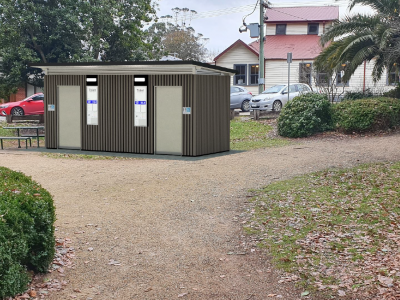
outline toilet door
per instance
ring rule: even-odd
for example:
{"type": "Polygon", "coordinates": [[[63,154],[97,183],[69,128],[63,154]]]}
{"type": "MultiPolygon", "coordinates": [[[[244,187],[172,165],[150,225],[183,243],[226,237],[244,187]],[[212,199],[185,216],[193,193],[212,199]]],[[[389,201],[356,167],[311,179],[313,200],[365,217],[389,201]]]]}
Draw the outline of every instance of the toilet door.
{"type": "Polygon", "coordinates": [[[71,149],[81,149],[81,108],[80,110],[81,104],[80,86],[58,86],[58,148],[71,149]]]}
{"type": "Polygon", "coordinates": [[[163,154],[182,155],[183,153],[183,93],[182,87],[173,86],[171,87],[157,86],[155,89],[155,154],[163,154]]]}

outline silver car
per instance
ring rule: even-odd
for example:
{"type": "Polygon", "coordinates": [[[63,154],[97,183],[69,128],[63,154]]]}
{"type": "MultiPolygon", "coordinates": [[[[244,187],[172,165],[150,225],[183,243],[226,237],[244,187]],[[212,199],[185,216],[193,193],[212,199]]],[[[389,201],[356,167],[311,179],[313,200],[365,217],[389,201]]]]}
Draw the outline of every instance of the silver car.
{"type": "Polygon", "coordinates": [[[244,112],[248,112],[250,109],[250,104],[249,104],[252,97],[252,94],[246,89],[240,86],[231,86],[230,91],[230,108],[233,109],[239,108],[244,112]]]}
{"type": "Polygon", "coordinates": [[[260,94],[256,96],[252,97],[250,104],[250,109],[255,110],[270,111],[274,111],[279,112],[286,103],[290,100],[302,93],[308,93],[313,91],[307,84],[300,83],[290,84],[289,91],[289,100],[288,97],[288,84],[277,85],[270,87],[260,94]]]}

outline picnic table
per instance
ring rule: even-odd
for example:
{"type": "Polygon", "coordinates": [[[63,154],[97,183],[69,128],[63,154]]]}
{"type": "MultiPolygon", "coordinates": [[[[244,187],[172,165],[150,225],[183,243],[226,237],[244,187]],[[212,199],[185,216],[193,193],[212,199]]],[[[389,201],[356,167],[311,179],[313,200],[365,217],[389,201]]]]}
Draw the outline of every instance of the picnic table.
{"type": "MultiPolygon", "coordinates": [[[[37,142],[37,146],[39,149],[39,138],[44,136],[39,134],[39,130],[44,130],[45,127],[43,126],[23,126],[19,127],[15,126],[13,127],[3,127],[3,129],[8,129],[13,130],[11,129],[17,130],[17,137],[24,137],[35,138],[36,136],[37,142]],[[20,130],[36,130],[36,135],[30,135],[24,134],[20,135],[20,130]]],[[[18,148],[21,148],[20,144],[20,140],[18,138],[18,148]]]]}

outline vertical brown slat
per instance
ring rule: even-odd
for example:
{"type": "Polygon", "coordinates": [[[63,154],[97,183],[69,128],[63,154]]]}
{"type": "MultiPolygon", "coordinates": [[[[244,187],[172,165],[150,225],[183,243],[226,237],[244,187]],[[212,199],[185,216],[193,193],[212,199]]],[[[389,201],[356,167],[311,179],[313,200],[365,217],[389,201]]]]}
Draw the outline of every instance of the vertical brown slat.
{"type": "Polygon", "coordinates": [[[196,99],[195,103],[196,107],[194,111],[195,141],[196,145],[195,148],[197,152],[193,155],[201,155],[225,151],[229,151],[229,136],[230,132],[229,113],[229,95],[228,91],[230,82],[228,76],[204,76],[196,75],[195,83],[196,83],[195,91],[196,99]]]}
{"type": "MultiPolygon", "coordinates": [[[[81,98],[83,100],[85,96],[83,92],[85,83],[85,77],[77,75],[45,75],[45,85],[44,89],[45,95],[45,122],[46,126],[45,128],[46,140],[45,144],[47,148],[52,148],[54,149],[58,147],[57,143],[58,133],[57,113],[58,109],[57,99],[58,95],[58,86],[67,85],[73,85],[80,86],[81,98]],[[47,104],[52,104],[56,105],[56,111],[52,112],[47,111],[47,104]]],[[[82,147],[84,147],[84,138],[85,134],[84,129],[82,126],[82,147]]],[[[80,118],[82,123],[82,116],[84,112],[81,105],[81,114],[80,118]]]]}

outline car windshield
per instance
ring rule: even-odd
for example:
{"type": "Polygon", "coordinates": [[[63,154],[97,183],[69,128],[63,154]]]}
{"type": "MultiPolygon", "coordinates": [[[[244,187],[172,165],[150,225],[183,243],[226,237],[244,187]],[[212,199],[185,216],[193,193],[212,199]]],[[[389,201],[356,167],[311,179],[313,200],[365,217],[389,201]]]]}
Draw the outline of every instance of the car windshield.
{"type": "Polygon", "coordinates": [[[30,99],[32,96],[33,95],[29,96],[25,98],[22,100],[20,101],[25,101],[30,99]]]}
{"type": "MultiPolygon", "coordinates": [[[[30,100],[30,99],[35,95],[31,95],[27,97],[20,101],[22,101],[30,100]]],[[[37,96],[41,96],[41,94],[34,94],[37,96]]]]}
{"type": "Polygon", "coordinates": [[[264,94],[272,94],[277,93],[284,87],[286,86],[284,85],[276,85],[274,86],[273,86],[267,89],[263,92],[261,93],[264,94]]]}

